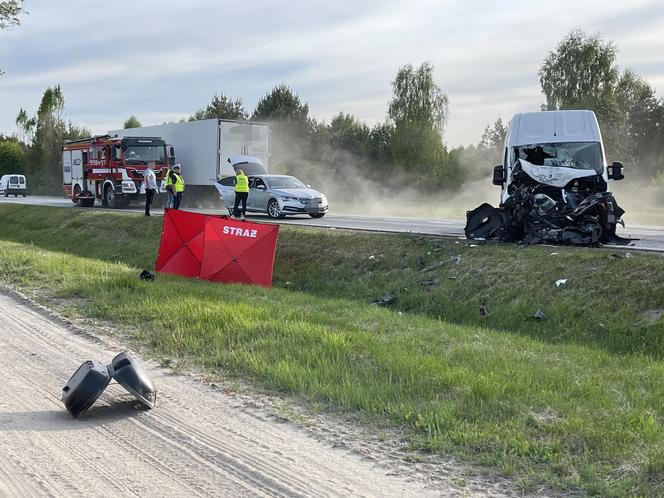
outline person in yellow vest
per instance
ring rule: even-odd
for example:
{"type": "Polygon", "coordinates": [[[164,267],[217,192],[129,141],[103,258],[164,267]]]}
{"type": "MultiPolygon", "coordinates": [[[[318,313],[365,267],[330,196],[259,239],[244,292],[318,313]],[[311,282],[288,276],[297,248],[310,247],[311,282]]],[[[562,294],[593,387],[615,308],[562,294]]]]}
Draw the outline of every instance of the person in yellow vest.
{"type": "Polygon", "coordinates": [[[181,175],[181,169],[179,164],[176,164],[173,168],[172,175],[173,175],[172,179],[174,194],[174,198],[173,209],[179,209],[185,187],[185,183],[183,178],[181,175]]]}
{"type": "Polygon", "coordinates": [[[237,217],[239,212],[241,216],[241,220],[245,221],[246,206],[249,193],[249,185],[248,178],[241,169],[238,169],[236,173],[235,182],[235,198],[233,211],[233,215],[237,217]],[[241,201],[242,205],[242,210],[238,212],[238,208],[241,201]]]}
{"type": "MultiPolygon", "coordinates": [[[[173,173],[173,169],[168,169],[165,179],[165,187],[167,191],[168,195],[166,204],[166,208],[173,208],[174,206],[175,194],[174,189],[174,185],[176,178],[173,173]]],[[[178,168],[181,165],[177,164],[178,168]]]]}

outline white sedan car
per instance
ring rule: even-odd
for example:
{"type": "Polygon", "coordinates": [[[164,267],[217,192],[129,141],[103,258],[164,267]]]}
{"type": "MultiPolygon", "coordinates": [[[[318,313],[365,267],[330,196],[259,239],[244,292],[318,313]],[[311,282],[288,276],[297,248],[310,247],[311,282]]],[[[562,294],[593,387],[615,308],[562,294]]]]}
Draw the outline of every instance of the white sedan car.
{"type": "MultiPolygon", "coordinates": [[[[247,212],[255,212],[266,213],[272,218],[282,218],[287,215],[298,214],[307,214],[313,218],[322,218],[328,210],[328,203],[325,195],[309,187],[293,176],[263,174],[249,176],[249,194],[247,204],[247,212]]],[[[235,198],[234,186],[235,182],[235,176],[230,176],[217,181],[215,185],[223,200],[225,207],[232,216],[235,198]]]]}

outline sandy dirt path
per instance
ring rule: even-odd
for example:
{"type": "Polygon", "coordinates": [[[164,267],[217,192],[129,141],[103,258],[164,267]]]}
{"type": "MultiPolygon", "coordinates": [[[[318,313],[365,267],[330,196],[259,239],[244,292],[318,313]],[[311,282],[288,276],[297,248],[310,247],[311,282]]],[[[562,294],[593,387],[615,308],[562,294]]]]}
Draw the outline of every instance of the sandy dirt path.
{"type": "Polygon", "coordinates": [[[388,475],[388,470],[363,459],[358,455],[316,439],[294,425],[261,418],[238,407],[219,391],[186,377],[170,375],[166,369],[147,364],[159,391],[157,408],[150,411],[141,410],[120,386],[112,383],[88,414],[76,421],[65,411],[60,399],[61,388],[80,364],[89,359],[107,362],[122,348],[108,340],[78,334],[13,296],[0,293],[0,369],[4,383],[0,391],[0,496],[234,496],[429,496],[442,494],[402,477],[388,475]]]}

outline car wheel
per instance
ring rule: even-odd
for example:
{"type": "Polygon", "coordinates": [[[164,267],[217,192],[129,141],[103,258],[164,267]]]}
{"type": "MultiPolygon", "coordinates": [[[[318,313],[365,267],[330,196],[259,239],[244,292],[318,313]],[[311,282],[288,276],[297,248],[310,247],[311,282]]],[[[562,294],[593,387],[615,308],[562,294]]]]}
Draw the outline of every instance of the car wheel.
{"type": "Polygon", "coordinates": [[[10,195],[7,193],[5,193],[4,196],[7,197],[10,195]]]}
{"type": "Polygon", "coordinates": [[[308,215],[312,218],[318,219],[324,217],[326,213],[311,213],[308,215]]]}
{"type": "Polygon", "coordinates": [[[23,194],[21,195],[25,198],[27,194],[23,194]]]}
{"type": "Polygon", "coordinates": [[[274,200],[276,199],[271,199],[268,204],[267,209],[267,213],[271,218],[276,219],[282,218],[285,216],[281,211],[279,207],[278,201],[274,200]]]}
{"type": "Polygon", "coordinates": [[[104,191],[104,197],[105,205],[110,208],[113,209],[117,208],[118,206],[117,198],[113,186],[106,184],[104,191]]]}

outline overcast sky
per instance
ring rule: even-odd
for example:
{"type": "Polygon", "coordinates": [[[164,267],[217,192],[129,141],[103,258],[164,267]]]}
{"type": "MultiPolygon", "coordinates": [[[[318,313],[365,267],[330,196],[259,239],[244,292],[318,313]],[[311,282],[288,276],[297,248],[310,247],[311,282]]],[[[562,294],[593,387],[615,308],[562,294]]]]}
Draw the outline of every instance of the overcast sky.
{"type": "Polygon", "coordinates": [[[128,115],[135,114],[144,125],[185,118],[206,105],[217,92],[242,99],[250,113],[258,100],[280,82],[291,86],[310,107],[310,113],[315,119],[328,121],[342,110],[371,125],[384,120],[391,95],[391,82],[400,66],[431,61],[435,67],[435,81],[449,97],[450,113],[444,140],[451,146],[478,142],[485,126],[500,117],[507,121],[516,112],[538,109],[543,100],[536,73],[544,58],[571,29],[578,28],[613,41],[619,49],[618,64],[642,75],[664,96],[664,2],[660,0],[634,0],[622,2],[593,0],[524,1],[416,0],[363,0],[307,1],[146,0],[97,2],[90,0],[26,0],[21,26],[0,32],[0,66],[6,73],[0,80],[0,132],[15,133],[15,117],[21,107],[34,114],[46,86],[62,85],[68,118],[98,134],[121,126],[128,115]]]}

